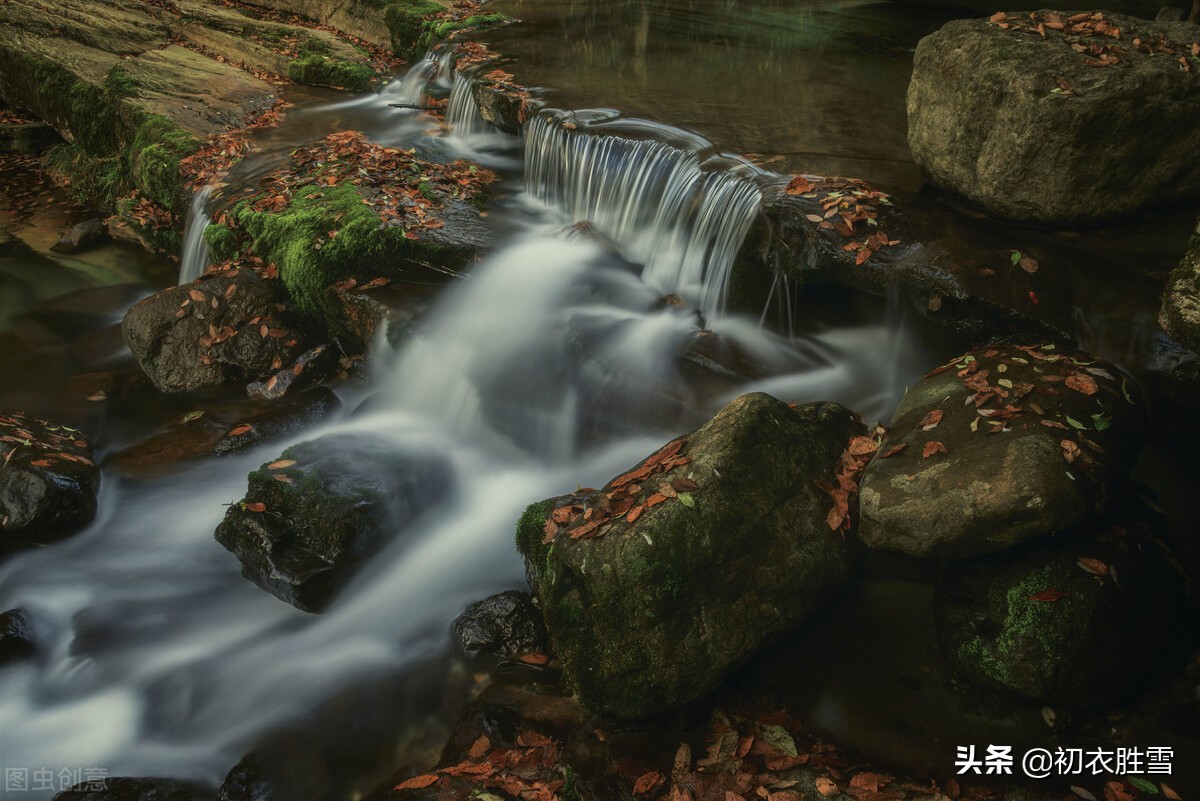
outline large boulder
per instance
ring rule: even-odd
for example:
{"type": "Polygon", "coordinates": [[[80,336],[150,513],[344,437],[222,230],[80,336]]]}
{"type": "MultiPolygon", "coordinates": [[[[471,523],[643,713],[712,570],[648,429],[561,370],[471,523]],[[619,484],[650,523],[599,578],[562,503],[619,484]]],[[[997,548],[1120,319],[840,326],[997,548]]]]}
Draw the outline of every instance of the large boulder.
{"type": "Polygon", "coordinates": [[[1118,218],[1178,200],[1200,197],[1200,96],[1200,61],[1192,51],[1200,32],[1189,23],[1155,23],[1114,14],[1041,11],[953,21],[918,43],[907,101],[910,145],[914,158],[934,182],[984,207],[992,215],[1015,222],[1049,226],[1083,225],[1118,218]]]}
{"type": "Polygon", "coordinates": [[[703,698],[747,658],[803,621],[851,577],[862,551],[850,516],[834,506],[829,493],[847,479],[844,456],[853,437],[862,437],[863,425],[851,411],[830,402],[794,408],[765,394],[747,394],[733,401],[699,430],[671,442],[599,490],[584,490],[529,506],[518,525],[517,542],[542,605],[551,644],[573,689],[587,709],[624,718],[641,718],[670,711],[703,698]]]}
{"type": "Polygon", "coordinates": [[[1177,268],[1173,270],[1168,280],[1159,317],[1160,323],[1165,331],[1194,352],[1200,353],[1200,221],[1198,221],[1196,231],[1190,241],[1187,252],[1177,268]]]}
{"type": "Polygon", "coordinates": [[[1087,708],[1104,705],[1131,693],[1147,690],[1157,674],[1183,660],[1195,639],[1195,623],[1187,619],[1186,581],[1178,562],[1163,543],[1153,513],[1132,503],[1118,513],[1090,522],[1069,534],[1048,538],[1005,553],[949,564],[938,586],[936,598],[937,630],[944,654],[957,671],[978,685],[1045,704],[1087,708]]]}
{"type": "Polygon", "coordinates": [[[264,377],[286,365],[292,364],[306,349],[302,337],[283,321],[284,307],[277,289],[246,268],[217,274],[159,292],[134,305],[126,314],[121,329],[131,350],[150,381],[162,392],[182,392],[231,383],[243,383],[264,377]]]}
{"type": "Polygon", "coordinates": [[[412,519],[444,498],[451,485],[451,469],[443,456],[401,449],[386,439],[362,434],[333,434],[288,448],[279,458],[250,473],[246,498],[232,505],[215,533],[216,539],[236,555],[243,565],[243,575],[280,599],[308,612],[322,611],[355,568],[395,538],[412,519]]]}
{"type": "Polygon", "coordinates": [[[92,460],[92,446],[79,430],[20,413],[0,414],[0,553],[49,541],[74,533],[91,521],[96,511],[100,472],[92,460]]]}
{"type": "Polygon", "coordinates": [[[861,537],[870,547],[900,551],[917,556],[968,557],[998,551],[1077,524],[1108,507],[1112,487],[1127,475],[1142,446],[1146,416],[1135,385],[1114,367],[1084,353],[1044,345],[979,347],[931,372],[909,390],[896,411],[891,428],[864,473],[861,486],[861,537]]]}

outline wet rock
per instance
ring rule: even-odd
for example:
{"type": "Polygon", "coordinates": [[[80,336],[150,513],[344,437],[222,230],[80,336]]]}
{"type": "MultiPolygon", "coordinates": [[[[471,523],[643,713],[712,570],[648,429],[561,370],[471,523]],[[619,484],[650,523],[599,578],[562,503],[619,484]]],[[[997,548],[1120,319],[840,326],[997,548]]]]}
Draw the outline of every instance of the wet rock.
{"type": "Polygon", "coordinates": [[[752,654],[799,624],[851,577],[862,551],[853,530],[831,531],[827,521],[833,503],[815,482],[832,482],[850,438],[864,431],[852,411],[828,402],[795,408],[764,394],[748,394],[734,400],[698,431],[674,441],[599,491],[584,491],[531,505],[518,523],[517,543],[542,606],[552,646],[573,689],[587,709],[629,719],[659,714],[701,699],[752,654]]]}
{"type": "Polygon", "coordinates": [[[302,731],[287,731],[271,735],[253,749],[234,766],[226,777],[217,795],[218,801],[324,801],[334,794],[326,755],[314,737],[302,731]]]}
{"type": "Polygon", "coordinates": [[[544,653],[546,649],[546,634],[541,612],[535,607],[529,594],[515,590],[508,590],[472,604],[454,622],[454,633],[465,652],[472,656],[486,655],[509,658],[531,653],[544,653]]]}
{"type": "Polygon", "coordinates": [[[81,783],[54,796],[54,801],[214,801],[217,792],[210,786],[199,782],[173,779],[134,777],[109,777],[81,783]]]}
{"type": "Polygon", "coordinates": [[[861,537],[871,547],[924,556],[967,557],[998,551],[1079,523],[1109,506],[1112,487],[1126,477],[1142,446],[1145,421],[1144,403],[1135,385],[1113,366],[1087,354],[1054,347],[1000,345],[977,348],[931,372],[908,391],[861,482],[861,537]]]}
{"type": "Polygon", "coordinates": [[[166,289],[136,304],[127,313],[121,326],[126,341],[148,378],[162,392],[185,392],[208,386],[253,381],[294,362],[306,349],[301,337],[283,321],[284,307],[277,290],[248,270],[236,270],[209,276],[189,284],[166,289]]]}
{"type": "Polygon", "coordinates": [[[484,80],[478,80],[472,83],[471,91],[478,107],[481,118],[503,132],[514,135],[520,134],[526,121],[535,114],[544,104],[530,98],[528,91],[518,85],[484,80]]]}
{"type": "Polygon", "coordinates": [[[32,617],[25,609],[17,608],[0,613],[0,666],[28,658],[37,651],[32,617]]]}
{"type": "Polygon", "coordinates": [[[1015,222],[1049,226],[1078,226],[1119,218],[1178,200],[1200,197],[1200,161],[1192,157],[1200,148],[1200,85],[1196,67],[1182,70],[1177,54],[1187,52],[1197,38],[1195,28],[1185,23],[1158,23],[1099,13],[1074,21],[1068,13],[1040,12],[1036,20],[1019,13],[997,21],[1008,28],[983,20],[954,20],[918,43],[907,101],[909,142],[914,158],[934,182],[977,203],[994,216],[1015,222]],[[1106,34],[1119,29],[1121,42],[1106,34]],[[1042,23],[1044,38],[1035,29],[1042,23]]]}
{"type": "Polygon", "coordinates": [[[1182,662],[1195,638],[1195,620],[1187,620],[1186,582],[1178,563],[1163,543],[1151,513],[1127,507],[1063,535],[1051,537],[1005,553],[949,564],[938,587],[935,604],[939,642],[949,662],[967,679],[989,689],[1046,704],[1080,708],[1101,706],[1150,687],[1164,670],[1182,662]]]}
{"type": "Polygon", "coordinates": [[[73,253],[103,239],[107,232],[103,220],[96,218],[75,225],[66,233],[49,249],[61,253],[73,253]]]}
{"type": "Polygon", "coordinates": [[[340,355],[338,349],[328,344],[322,344],[304,353],[291,365],[258,382],[253,382],[247,386],[247,392],[251,397],[267,400],[276,400],[290,393],[295,393],[329,378],[337,367],[340,355]]]}
{"type": "Polygon", "coordinates": [[[1193,352],[1200,353],[1200,221],[1198,221],[1196,231],[1191,240],[1184,258],[1171,274],[1168,280],[1158,321],[1164,330],[1193,352]]]}
{"type": "Polygon", "coordinates": [[[215,533],[217,540],[236,555],[243,564],[243,575],[280,599],[308,612],[322,610],[357,567],[401,533],[411,519],[435,505],[447,494],[451,483],[451,469],[444,458],[435,454],[402,450],[384,438],[362,434],[329,435],[286,449],[279,458],[251,473],[246,498],[232,505],[215,533]]]}
{"type": "Polygon", "coordinates": [[[213,452],[219,454],[228,453],[248,447],[294,435],[329,418],[341,408],[341,402],[333,391],[327,387],[316,387],[300,393],[288,396],[259,413],[246,418],[227,430],[213,448],[213,452]]]}
{"type": "Polygon", "coordinates": [[[18,413],[0,414],[0,553],[49,541],[74,533],[91,521],[95,514],[100,473],[92,460],[92,448],[86,437],[75,429],[18,413]]]}
{"type": "Polygon", "coordinates": [[[186,414],[163,430],[153,434],[114,453],[105,462],[105,466],[115,468],[127,476],[142,478],[154,478],[174,468],[181,467],[186,460],[210,454],[227,431],[229,425],[214,415],[202,410],[195,410],[186,414]]]}

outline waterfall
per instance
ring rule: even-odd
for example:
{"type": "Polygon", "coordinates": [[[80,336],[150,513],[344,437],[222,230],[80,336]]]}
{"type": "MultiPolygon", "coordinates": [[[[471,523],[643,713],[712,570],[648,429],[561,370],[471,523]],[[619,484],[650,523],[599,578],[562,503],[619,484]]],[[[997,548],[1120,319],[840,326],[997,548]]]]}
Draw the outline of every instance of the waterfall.
{"type": "Polygon", "coordinates": [[[453,134],[464,140],[469,140],[476,137],[499,133],[483,119],[473,93],[471,77],[460,73],[455,73],[453,86],[450,93],[446,117],[446,121],[453,134]]]}
{"type": "Polygon", "coordinates": [[[761,194],[758,185],[734,169],[708,169],[697,152],[660,141],[580,131],[562,113],[537,115],[525,128],[525,181],[529,192],[575,221],[588,220],[620,247],[627,258],[644,265],[643,279],[664,294],[676,294],[697,307],[710,322],[722,316],[729,276],[736,254],[758,210],[761,194]]]}
{"type": "Polygon", "coordinates": [[[185,225],[184,242],[180,265],[179,284],[189,283],[200,277],[208,266],[209,251],[203,235],[210,223],[205,207],[212,192],[212,187],[204,186],[195,193],[185,225]]]}

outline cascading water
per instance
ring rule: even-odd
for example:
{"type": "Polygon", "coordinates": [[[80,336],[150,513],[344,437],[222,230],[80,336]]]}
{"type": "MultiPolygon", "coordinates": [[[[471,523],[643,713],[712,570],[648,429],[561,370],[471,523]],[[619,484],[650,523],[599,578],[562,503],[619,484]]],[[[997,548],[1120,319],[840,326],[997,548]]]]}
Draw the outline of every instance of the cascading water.
{"type": "MultiPolygon", "coordinates": [[[[218,782],[255,739],[373,677],[400,674],[448,641],[450,621],[466,604],[497,590],[520,585],[523,569],[512,547],[512,524],[525,504],[581,485],[599,485],[674,434],[695,426],[731,397],[757,388],[791,400],[836,399],[872,416],[886,413],[899,391],[884,378],[895,333],[882,326],[828,331],[797,346],[731,314],[716,334],[702,332],[694,310],[662,300],[676,291],[711,319],[720,313],[723,283],[757,207],[758,187],[742,170],[706,170],[697,152],[649,140],[571,132],[549,116],[531,121],[525,140],[526,193],[494,207],[511,237],[474,269],[471,279],[451,286],[393,354],[378,352],[371,411],[298,435],[303,440],[333,431],[360,431],[387,438],[399,449],[434,448],[455,464],[451,499],[416,521],[360,574],[322,616],[306,616],[242,579],[238,562],[212,540],[225,506],[245,493],[245,474],[290,444],[279,442],[137,485],[106,469],[98,519],[84,532],[52,547],[19,554],[0,564],[0,610],[24,606],[35,615],[42,644],[37,662],[0,668],[5,693],[0,745],[6,764],[31,770],[100,767],[109,775],[194,776],[218,782]],[[567,237],[564,226],[589,219],[623,251],[618,255],[595,237],[567,237]]],[[[192,221],[203,220],[203,199],[197,194],[192,221]]],[[[908,378],[927,359],[913,353],[908,378]]]]}
{"type": "Polygon", "coordinates": [[[203,234],[211,222],[206,211],[206,206],[212,193],[212,187],[204,185],[194,195],[185,226],[178,284],[190,283],[200,277],[208,266],[209,250],[203,234]]]}
{"type": "Polygon", "coordinates": [[[493,136],[498,132],[481,117],[479,108],[472,91],[472,78],[461,73],[455,73],[446,114],[446,123],[454,135],[467,141],[483,136],[493,136]]]}
{"type": "Polygon", "coordinates": [[[698,153],[651,139],[635,139],[613,134],[583,132],[569,115],[542,113],[529,122],[525,132],[525,172],[528,191],[574,221],[589,220],[620,246],[628,259],[644,265],[643,279],[664,294],[676,294],[696,306],[711,324],[723,313],[730,268],[757,212],[762,193],[750,174],[752,166],[707,170],[698,153]]]}

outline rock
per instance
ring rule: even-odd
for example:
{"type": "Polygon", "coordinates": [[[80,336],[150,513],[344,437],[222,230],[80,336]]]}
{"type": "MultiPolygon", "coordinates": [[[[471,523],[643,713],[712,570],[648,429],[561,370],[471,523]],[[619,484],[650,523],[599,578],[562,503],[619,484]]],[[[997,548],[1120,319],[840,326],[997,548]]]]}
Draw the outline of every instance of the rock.
{"type": "Polygon", "coordinates": [[[1195,639],[1195,622],[1185,620],[1187,606],[1185,580],[1175,558],[1168,552],[1144,507],[1135,515],[1126,503],[1119,513],[1083,525],[1079,530],[1041,540],[1007,552],[948,565],[935,595],[938,637],[947,659],[967,679],[986,688],[1050,705],[1083,708],[1101,706],[1149,688],[1162,670],[1181,663],[1195,639]]]}
{"type": "Polygon", "coordinates": [[[704,697],[749,656],[798,625],[850,578],[862,552],[851,517],[849,530],[832,531],[827,523],[832,502],[816,482],[832,482],[850,440],[864,429],[853,413],[835,403],[813,404],[795,408],[764,394],[747,394],[733,401],[696,432],[675,440],[601,490],[580,492],[531,505],[518,523],[517,542],[544,613],[552,647],[573,690],[587,709],[623,718],[642,718],[674,710],[704,697]]]}
{"type": "Polygon", "coordinates": [[[525,121],[537,113],[545,105],[540,101],[532,100],[528,91],[514,84],[478,79],[472,83],[471,89],[482,119],[505,133],[519,135],[523,129],[525,121]]]}
{"type": "Polygon", "coordinates": [[[100,473],[92,460],[92,446],[84,435],[75,429],[18,413],[0,414],[0,554],[13,549],[44,543],[74,533],[91,521],[95,514],[100,473]]]}
{"type": "Polygon", "coordinates": [[[339,351],[331,345],[322,344],[304,353],[291,365],[258,382],[253,382],[247,386],[247,392],[251,397],[267,400],[276,400],[290,393],[295,393],[329,378],[337,368],[339,359],[339,351]]]}
{"type": "Polygon", "coordinates": [[[870,547],[904,552],[915,556],[966,557],[998,551],[1077,524],[1107,507],[1113,486],[1127,475],[1142,446],[1146,408],[1135,385],[1114,367],[1084,353],[1044,345],[979,347],[931,372],[908,391],[861,482],[861,537],[870,547]]]}
{"type": "Polygon", "coordinates": [[[107,232],[103,222],[99,217],[77,224],[61,237],[59,241],[50,247],[52,251],[63,253],[73,253],[104,238],[107,232]]]}
{"type": "Polygon", "coordinates": [[[472,656],[484,655],[511,658],[531,653],[546,653],[546,634],[541,612],[534,605],[528,593],[515,590],[508,590],[472,604],[453,623],[455,635],[465,652],[472,656]]]}
{"type": "Polygon", "coordinates": [[[39,155],[52,146],[62,141],[58,133],[50,126],[41,122],[29,122],[27,123],[0,123],[0,152],[18,153],[32,155],[39,155]]]}
{"type": "Polygon", "coordinates": [[[246,498],[231,506],[215,534],[218,541],[237,556],[243,565],[243,575],[280,599],[312,613],[322,610],[359,565],[400,534],[411,519],[440,502],[450,489],[452,474],[447,460],[434,454],[402,451],[385,439],[364,434],[340,434],[321,437],[285,450],[280,458],[251,473],[246,498]]]}
{"type": "Polygon", "coordinates": [[[25,609],[17,608],[0,613],[0,666],[31,657],[37,651],[32,617],[25,609]]]}
{"type": "Polygon", "coordinates": [[[151,382],[162,392],[185,392],[203,387],[256,380],[293,361],[306,350],[301,338],[281,318],[285,309],[276,290],[247,269],[211,275],[191,283],[166,289],[134,305],[125,316],[121,329],[131,350],[151,382]]]}
{"type": "Polygon", "coordinates": [[[109,777],[81,783],[54,796],[54,801],[214,801],[217,792],[210,786],[199,782],[173,779],[135,777],[109,777]]]}
{"type": "Polygon", "coordinates": [[[114,468],[129,477],[154,479],[172,470],[186,466],[186,460],[211,454],[215,445],[224,437],[229,424],[203,410],[193,410],[163,429],[112,454],[105,462],[105,466],[114,468]]]}
{"type": "Polygon", "coordinates": [[[325,752],[314,737],[303,731],[285,731],[270,735],[257,745],[230,770],[219,791],[218,801],[323,801],[335,794],[325,752]]]}
{"type": "Polygon", "coordinates": [[[910,145],[914,159],[936,184],[968,198],[995,216],[1013,222],[1047,226],[1081,226],[1120,218],[1200,195],[1200,161],[1192,155],[1200,150],[1200,67],[1181,68],[1180,57],[1161,48],[1185,54],[1198,37],[1195,28],[1185,23],[1157,23],[1097,12],[1081,23],[1068,22],[1068,12],[1039,12],[1035,18],[1014,14],[996,24],[985,20],[954,20],[918,43],[907,101],[910,145]],[[1036,32],[1038,24],[1058,24],[1065,21],[1066,32],[1044,27],[1045,39],[1036,32]],[[1066,37],[1070,34],[1086,52],[1077,52],[1066,37]],[[1104,33],[1115,29],[1120,31],[1120,43],[1104,33]],[[1102,59],[1116,59],[1101,67],[1102,59]]]}
{"type": "Polygon", "coordinates": [[[1162,329],[1195,353],[1200,353],[1200,221],[1198,221],[1196,231],[1191,240],[1184,258],[1172,272],[1168,280],[1159,317],[1162,329]]]}
{"type": "Polygon", "coordinates": [[[222,454],[282,438],[292,436],[329,418],[341,408],[341,402],[333,391],[326,387],[316,387],[303,392],[288,396],[259,413],[245,419],[226,431],[213,448],[213,453],[222,454]]]}

